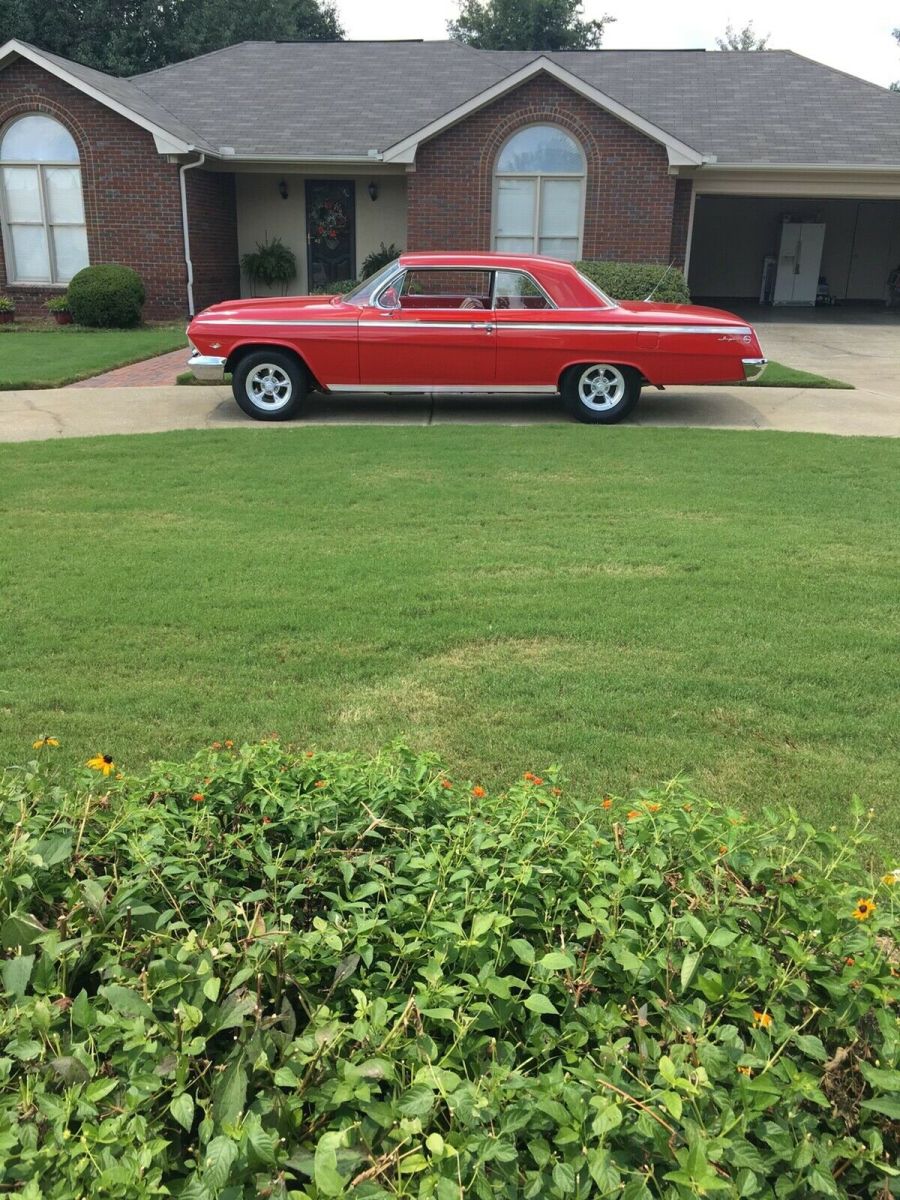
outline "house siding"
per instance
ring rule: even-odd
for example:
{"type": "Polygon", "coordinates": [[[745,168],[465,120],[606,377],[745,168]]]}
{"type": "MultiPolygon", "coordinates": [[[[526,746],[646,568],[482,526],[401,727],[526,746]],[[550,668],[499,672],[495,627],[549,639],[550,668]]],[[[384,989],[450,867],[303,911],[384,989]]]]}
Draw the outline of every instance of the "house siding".
{"type": "Polygon", "coordinates": [[[491,244],[494,161],[503,144],[518,129],[534,123],[552,123],[565,129],[580,141],[587,161],[586,196],[582,254],[584,258],[667,263],[673,255],[683,261],[687,229],[687,209],[684,191],[669,174],[666,149],[549,76],[539,75],[421,146],[409,182],[408,246],[411,250],[448,249],[490,250],[491,244]]]}

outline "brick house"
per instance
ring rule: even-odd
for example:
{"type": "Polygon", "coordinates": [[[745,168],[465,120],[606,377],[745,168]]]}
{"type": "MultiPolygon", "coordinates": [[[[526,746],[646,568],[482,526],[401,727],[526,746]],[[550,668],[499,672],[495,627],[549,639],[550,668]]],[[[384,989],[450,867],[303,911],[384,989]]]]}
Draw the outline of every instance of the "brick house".
{"type": "Polygon", "coordinates": [[[15,40],[0,48],[0,290],[14,297],[20,313],[36,312],[86,262],[124,262],[138,270],[147,284],[149,317],[179,316],[251,289],[238,264],[243,254],[276,235],[297,254],[296,292],[357,275],[367,254],[383,242],[410,249],[503,249],[581,258],[682,264],[695,297],[758,299],[771,263],[784,264],[784,225],[822,228],[817,274],[831,297],[844,301],[884,299],[886,276],[900,261],[900,96],[789,52],[609,51],[547,53],[481,51],[450,42],[244,43],[130,79],[112,77],[15,40]]]}

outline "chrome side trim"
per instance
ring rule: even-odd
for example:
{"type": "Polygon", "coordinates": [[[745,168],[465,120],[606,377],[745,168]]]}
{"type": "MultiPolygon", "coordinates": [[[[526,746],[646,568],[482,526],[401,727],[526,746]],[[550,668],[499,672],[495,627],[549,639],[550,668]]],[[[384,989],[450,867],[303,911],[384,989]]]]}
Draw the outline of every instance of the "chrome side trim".
{"type": "Polygon", "coordinates": [[[212,317],[208,319],[209,326],[226,325],[296,327],[317,327],[354,326],[358,323],[356,318],[314,319],[297,319],[293,320],[216,317],[212,317]]]}
{"type": "Polygon", "coordinates": [[[187,360],[187,364],[197,379],[206,382],[222,382],[224,374],[225,357],[205,356],[195,353],[187,360]]]}
{"type": "Polygon", "coordinates": [[[738,327],[611,323],[607,324],[590,324],[504,321],[492,316],[493,324],[489,326],[489,322],[470,322],[468,318],[457,322],[397,319],[390,321],[359,319],[359,327],[375,326],[383,329],[395,327],[429,329],[442,328],[467,329],[471,326],[479,328],[494,328],[498,331],[507,330],[553,332],[629,333],[641,332],[658,334],[681,333],[721,336],[726,329],[729,339],[751,337],[750,327],[738,327]]]}
{"type": "Polygon", "coordinates": [[[768,360],[764,358],[744,358],[742,361],[745,381],[755,381],[762,375],[766,368],[768,360]]]}
{"type": "Polygon", "coordinates": [[[481,395],[498,394],[521,395],[556,395],[558,390],[555,385],[503,385],[493,384],[471,385],[401,385],[384,383],[386,384],[327,384],[329,392],[339,394],[407,394],[430,395],[481,395]]]}

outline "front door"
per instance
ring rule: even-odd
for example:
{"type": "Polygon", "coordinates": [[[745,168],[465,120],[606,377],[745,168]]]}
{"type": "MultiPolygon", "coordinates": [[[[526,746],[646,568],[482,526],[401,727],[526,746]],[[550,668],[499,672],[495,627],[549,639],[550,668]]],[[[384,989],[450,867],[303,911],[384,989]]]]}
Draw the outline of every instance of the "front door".
{"type": "Polygon", "coordinates": [[[353,180],[307,180],[305,191],[306,202],[308,291],[319,290],[336,281],[356,279],[355,218],[355,185],[353,180]]]}

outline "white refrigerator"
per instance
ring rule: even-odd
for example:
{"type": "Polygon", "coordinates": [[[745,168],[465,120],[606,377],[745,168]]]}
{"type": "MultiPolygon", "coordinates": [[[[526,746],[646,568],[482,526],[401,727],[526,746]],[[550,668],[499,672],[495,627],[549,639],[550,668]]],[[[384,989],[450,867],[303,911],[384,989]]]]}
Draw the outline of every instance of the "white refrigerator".
{"type": "Polygon", "coordinates": [[[773,305],[815,305],[821,264],[825,231],[825,224],[785,221],[782,228],[773,299],[773,305]]]}

